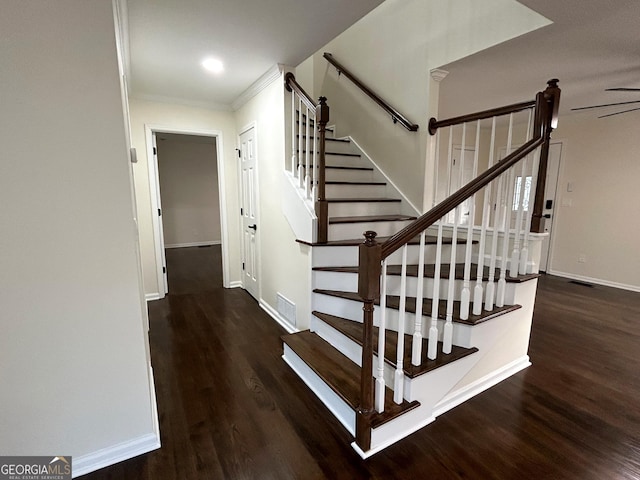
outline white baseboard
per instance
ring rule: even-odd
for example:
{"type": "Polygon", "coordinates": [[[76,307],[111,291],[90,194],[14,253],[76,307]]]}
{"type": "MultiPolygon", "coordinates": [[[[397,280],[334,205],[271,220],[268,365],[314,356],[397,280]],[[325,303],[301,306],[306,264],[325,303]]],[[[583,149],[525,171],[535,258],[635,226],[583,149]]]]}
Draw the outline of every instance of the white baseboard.
{"type": "Polygon", "coordinates": [[[184,243],[170,244],[166,244],[164,248],[178,248],[193,247],[206,246],[217,245],[221,245],[221,240],[217,240],[215,241],[210,241],[192,242],[184,243]]]}
{"type": "Polygon", "coordinates": [[[234,282],[230,282],[228,287],[226,288],[242,288],[243,286],[241,281],[232,281],[234,282]]]}
{"type": "Polygon", "coordinates": [[[571,273],[568,273],[550,269],[547,273],[553,275],[571,279],[605,286],[627,290],[635,292],[640,292],[640,286],[620,283],[596,278],[579,275],[571,273]]]}
{"type": "Polygon", "coordinates": [[[288,322],[272,307],[262,299],[259,302],[259,306],[268,314],[278,323],[289,333],[295,333],[299,331],[296,327],[292,325],[288,322]]]}
{"type": "Polygon", "coordinates": [[[640,286],[636,285],[629,285],[625,283],[612,282],[608,280],[604,280],[600,278],[586,277],[583,275],[577,275],[574,273],[559,272],[558,270],[553,270],[549,269],[548,274],[551,275],[555,275],[559,277],[569,278],[572,280],[578,280],[582,282],[593,283],[607,287],[619,288],[623,290],[628,290],[632,292],[640,292],[640,286]]]}
{"type": "Polygon", "coordinates": [[[155,293],[151,293],[145,294],[145,299],[147,302],[150,301],[158,300],[162,298],[164,298],[157,292],[153,292],[155,293]]]}
{"type": "Polygon", "coordinates": [[[531,365],[528,355],[525,355],[462,388],[448,395],[434,406],[433,411],[433,415],[437,417],[495,385],[531,365]]]}
{"type": "Polygon", "coordinates": [[[160,448],[160,438],[158,433],[150,433],[116,445],[99,450],[95,452],[78,457],[73,457],[73,468],[72,477],[75,478],[114,464],[149,452],[160,448]]]}

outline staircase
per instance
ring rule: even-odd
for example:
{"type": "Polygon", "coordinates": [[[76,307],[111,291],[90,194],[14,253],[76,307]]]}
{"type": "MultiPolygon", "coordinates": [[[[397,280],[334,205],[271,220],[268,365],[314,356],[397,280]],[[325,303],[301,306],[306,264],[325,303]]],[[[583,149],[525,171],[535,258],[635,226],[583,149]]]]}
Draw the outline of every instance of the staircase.
{"type": "MultiPolygon", "coordinates": [[[[514,192],[514,179],[536,177],[540,157],[528,157],[543,141],[534,137],[518,149],[512,149],[513,114],[511,114],[507,152],[515,151],[502,162],[490,160],[485,183],[448,206],[448,198],[418,220],[417,213],[350,137],[333,138],[333,130],[327,130],[324,177],[327,210],[327,240],[318,242],[298,240],[311,246],[313,295],[311,329],[283,336],[283,358],[356,439],[352,446],[365,459],[435,420],[441,414],[530,365],[527,352],[537,280],[537,256],[541,239],[528,232],[532,212],[526,208],[525,195],[533,200],[534,192],[514,192]],[[459,205],[471,198],[471,208],[465,226],[459,205]],[[475,222],[476,204],[482,220],[475,222]]],[[[296,159],[302,159],[316,137],[314,121],[298,116],[296,159]]],[[[296,162],[300,177],[316,178],[308,173],[316,162],[296,162]]],[[[480,122],[473,138],[479,153],[480,122]]],[[[466,144],[466,125],[462,130],[462,144],[466,144]]],[[[450,149],[445,164],[453,164],[450,149]]],[[[492,143],[497,125],[493,120],[492,143]]],[[[478,155],[473,166],[477,173],[478,155]]]]}

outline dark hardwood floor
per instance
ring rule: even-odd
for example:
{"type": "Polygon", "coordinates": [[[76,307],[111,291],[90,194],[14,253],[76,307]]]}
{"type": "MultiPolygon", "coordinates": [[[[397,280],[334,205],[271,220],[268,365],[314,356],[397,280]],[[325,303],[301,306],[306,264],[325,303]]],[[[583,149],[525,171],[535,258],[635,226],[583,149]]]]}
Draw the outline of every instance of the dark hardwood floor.
{"type": "Polygon", "coordinates": [[[423,479],[640,479],[640,294],[603,287],[588,288],[548,275],[540,279],[530,350],[532,366],[437,419],[434,423],[365,461],[350,448],[351,437],[282,360],[281,329],[243,289],[222,289],[219,247],[168,250],[170,293],[166,299],[149,303],[151,349],[160,419],[162,449],[86,475],[85,479],[423,479]]]}

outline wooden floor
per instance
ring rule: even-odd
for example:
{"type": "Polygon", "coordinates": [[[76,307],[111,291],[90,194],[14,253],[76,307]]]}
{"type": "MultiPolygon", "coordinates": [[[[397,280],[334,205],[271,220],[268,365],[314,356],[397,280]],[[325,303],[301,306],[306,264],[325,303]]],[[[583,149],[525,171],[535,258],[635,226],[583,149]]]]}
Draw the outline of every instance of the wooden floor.
{"type": "Polygon", "coordinates": [[[82,477],[88,479],[423,479],[640,479],[640,294],[597,286],[593,288],[572,284],[564,279],[549,276],[540,278],[530,350],[532,366],[437,419],[434,423],[364,462],[350,447],[351,437],[281,359],[283,330],[242,289],[222,289],[219,247],[167,250],[170,295],[166,299],[149,303],[151,349],[160,419],[162,449],[82,477]]]}

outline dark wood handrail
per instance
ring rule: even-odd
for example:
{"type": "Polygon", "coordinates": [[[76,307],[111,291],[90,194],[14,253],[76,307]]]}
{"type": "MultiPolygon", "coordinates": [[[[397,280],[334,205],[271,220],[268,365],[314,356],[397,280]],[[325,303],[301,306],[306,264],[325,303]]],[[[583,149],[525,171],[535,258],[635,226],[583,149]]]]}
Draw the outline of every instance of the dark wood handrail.
{"type": "Polygon", "coordinates": [[[311,97],[298,83],[295,78],[295,75],[291,72],[287,72],[285,75],[285,85],[286,89],[290,92],[295,91],[309,109],[315,110],[318,104],[311,97]]]}
{"type": "Polygon", "coordinates": [[[326,60],[336,68],[341,75],[342,73],[384,110],[391,115],[392,121],[395,123],[399,123],[405,128],[410,131],[416,131],[419,129],[419,125],[411,122],[397,110],[390,105],[374,92],[365,85],[352,73],[334,58],[331,53],[326,52],[322,55],[326,60]]]}
{"type": "Polygon", "coordinates": [[[382,244],[382,259],[386,258],[403,245],[432,225],[449,212],[483,188],[532,152],[544,142],[544,138],[540,136],[526,143],[451,195],[412,223],[395,234],[382,244]]]}
{"type": "Polygon", "coordinates": [[[442,120],[439,121],[432,117],[429,122],[429,132],[432,136],[435,134],[438,128],[451,126],[473,121],[505,115],[532,108],[536,105],[536,100],[531,100],[492,109],[442,120]]]}

